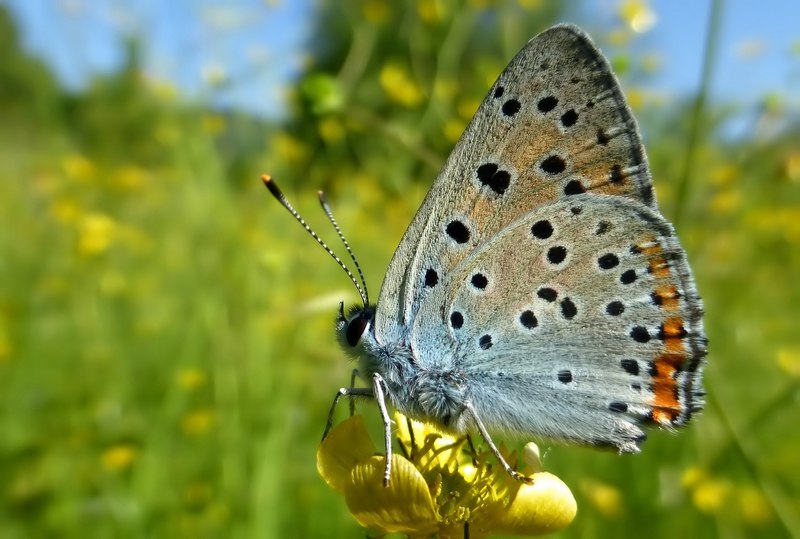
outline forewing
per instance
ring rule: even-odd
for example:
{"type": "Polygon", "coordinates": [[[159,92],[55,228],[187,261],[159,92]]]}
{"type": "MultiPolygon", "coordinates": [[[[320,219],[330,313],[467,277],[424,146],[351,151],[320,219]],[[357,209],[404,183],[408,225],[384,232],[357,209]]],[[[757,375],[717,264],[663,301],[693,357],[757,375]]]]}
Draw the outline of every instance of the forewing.
{"type": "Polygon", "coordinates": [[[494,84],[444,166],[400,244],[385,276],[376,317],[376,337],[383,342],[402,342],[431,283],[441,280],[483,242],[532,209],[586,192],[622,196],[655,208],[648,166],[637,129],[617,81],[604,57],[581,30],[568,24],[554,27],[533,38],[513,59],[494,84]]]}

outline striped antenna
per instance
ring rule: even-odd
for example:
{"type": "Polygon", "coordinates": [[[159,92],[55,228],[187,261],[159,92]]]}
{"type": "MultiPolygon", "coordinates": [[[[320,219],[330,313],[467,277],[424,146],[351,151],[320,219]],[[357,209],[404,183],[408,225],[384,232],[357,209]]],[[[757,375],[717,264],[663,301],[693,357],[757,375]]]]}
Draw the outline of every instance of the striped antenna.
{"type": "Polygon", "coordinates": [[[369,305],[369,299],[368,292],[363,272],[348,242],[342,232],[336,220],[328,203],[327,199],[322,191],[318,191],[319,200],[322,207],[345,247],[349,255],[355,266],[363,287],[365,299],[365,305],[369,305]]]}
{"type": "MultiPolygon", "coordinates": [[[[322,247],[336,262],[346,273],[355,286],[365,307],[369,306],[368,299],[366,292],[366,285],[362,288],[355,276],[341,259],[326,245],[293,207],[272,178],[268,175],[264,174],[261,179],[265,186],[284,208],[288,210],[292,215],[304,228],[322,247]]],[[[364,281],[363,275],[348,245],[335,222],[329,208],[325,210],[334,225],[339,235],[346,247],[357,268],[363,283],[364,281]]],[[[323,202],[323,209],[327,206],[327,202],[323,202]]]]}

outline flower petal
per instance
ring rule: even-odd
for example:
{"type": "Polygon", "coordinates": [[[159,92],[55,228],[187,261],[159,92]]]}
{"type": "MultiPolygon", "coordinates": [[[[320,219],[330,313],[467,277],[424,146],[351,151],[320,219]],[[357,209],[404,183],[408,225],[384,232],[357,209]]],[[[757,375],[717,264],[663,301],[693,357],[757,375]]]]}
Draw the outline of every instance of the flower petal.
{"type": "MultiPolygon", "coordinates": [[[[411,461],[415,463],[416,467],[423,471],[432,468],[447,469],[450,473],[454,473],[458,467],[461,454],[461,448],[465,442],[465,438],[456,438],[442,432],[432,425],[408,418],[398,412],[395,412],[395,422],[397,426],[397,435],[400,441],[409,451],[411,461]],[[410,445],[413,436],[414,446],[410,445]]],[[[465,461],[470,457],[464,456],[465,461]]]]}
{"type": "Polygon", "coordinates": [[[351,472],[354,466],[365,461],[375,454],[376,449],[365,427],[362,416],[355,415],[340,423],[334,427],[320,445],[317,451],[317,468],[320,475],[330,487],[340,492],[344,492],[346,483],[350,480],[351,472]]]}
{"type": "Polygon", "coordinates": [[[522,484],[513,501],[497,523],[496,533],[527,536],[556,532],[572,522],[577,512],[577,504],[570,490],[558,477],[546,472],[533,474],[533,484],[522,484]]]}
{"type": "Polygon", "coordinates": [[[422,476],[410,462],[402,456],[395,454],[392,457],[392,470],[391,481],[388,487],[383,487],[383,478],[385,459],[381,456],[374,456],[353,468],[350,479],[345,488],[345,500],[351,513],[362,526],[385,533],[399,532],[431,535],[437,528],[436,511],[427,485],[422,476]]]}

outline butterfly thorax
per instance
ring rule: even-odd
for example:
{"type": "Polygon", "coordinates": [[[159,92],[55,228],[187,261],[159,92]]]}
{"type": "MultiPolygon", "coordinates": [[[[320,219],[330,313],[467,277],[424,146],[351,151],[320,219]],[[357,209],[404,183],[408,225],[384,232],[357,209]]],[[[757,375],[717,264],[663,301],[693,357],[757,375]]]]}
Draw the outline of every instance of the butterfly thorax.
{"type": "Polygon", "coordinates": [[[368,383],[376,373],[383,379],[386,395],[392,406],[407,416],[432,423],[446,430],[460,431],[465,428],[460,420],[467,397],[465,375],[457,369],[433,369],[420,367],[412,347],[406,342],[380,342],[375,335],[374,326],[375,309],[371,307],[358,307],[350,311],[346,317],[341,311],[337,323],[337,333],[343,348],[358,359],[358,374],[368,383]]]}

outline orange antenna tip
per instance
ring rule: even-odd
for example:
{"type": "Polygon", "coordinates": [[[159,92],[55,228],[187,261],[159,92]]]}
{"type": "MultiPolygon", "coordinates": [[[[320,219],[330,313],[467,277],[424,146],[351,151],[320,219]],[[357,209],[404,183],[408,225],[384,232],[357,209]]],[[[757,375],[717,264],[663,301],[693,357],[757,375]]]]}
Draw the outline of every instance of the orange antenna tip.
{"type": "MultiPolygon", "coordinates": [[[[285,199],[284,195],[270,175],[264,174],[260,177],[263,183],[275,198],[279,200],[284,203],[285,199]]],[[[283,205],[288,205],[288,202],[285,204],[283,205]]]]}

